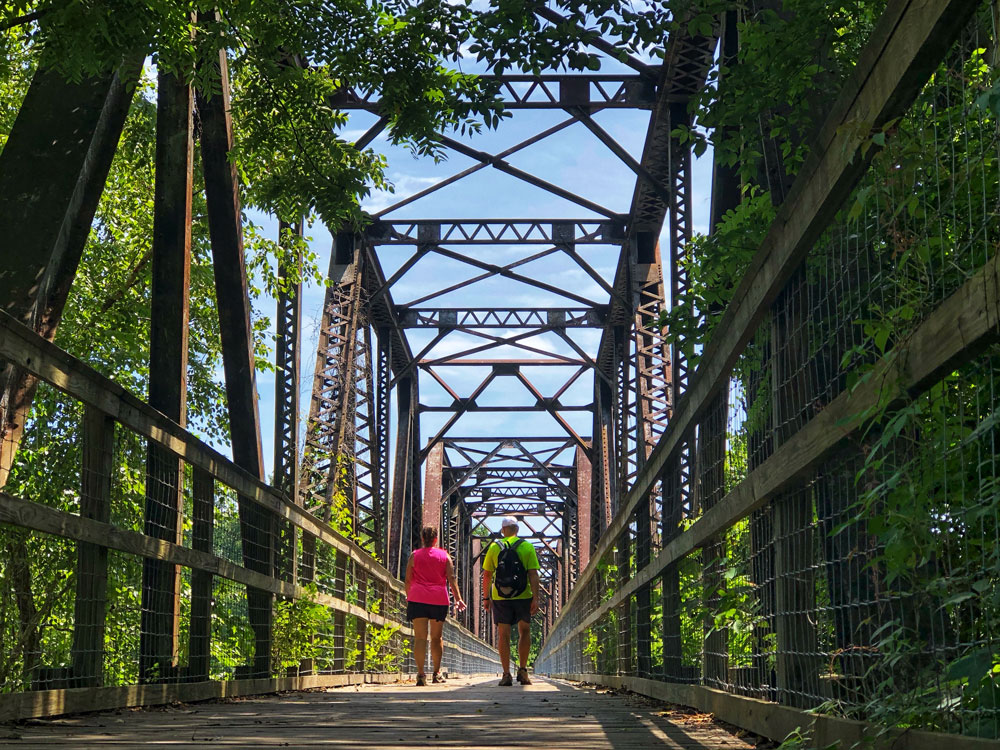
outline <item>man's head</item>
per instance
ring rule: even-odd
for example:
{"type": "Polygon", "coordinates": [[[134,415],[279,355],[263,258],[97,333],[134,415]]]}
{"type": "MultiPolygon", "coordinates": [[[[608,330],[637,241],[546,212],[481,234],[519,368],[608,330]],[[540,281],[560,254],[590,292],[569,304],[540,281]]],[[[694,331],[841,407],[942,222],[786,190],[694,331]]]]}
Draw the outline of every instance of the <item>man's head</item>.
{"type": "Polygon", "coordinates": [[[501,522],[501,532],[504,537],[516,536],[519,526],[518,520],[512,516],[504,516],[501,522]]]}

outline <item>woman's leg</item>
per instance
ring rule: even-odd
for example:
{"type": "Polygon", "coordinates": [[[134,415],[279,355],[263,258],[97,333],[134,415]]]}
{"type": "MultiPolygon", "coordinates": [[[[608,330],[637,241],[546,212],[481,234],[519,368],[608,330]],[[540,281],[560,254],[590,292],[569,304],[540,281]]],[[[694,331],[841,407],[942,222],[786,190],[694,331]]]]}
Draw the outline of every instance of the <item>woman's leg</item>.
{"type": "Polygon", "coordinates": [[[430,620],[431,653],[434,673],[439,673],[443,650],[443,642],[442,637],[444,622],[437,620],[430,620]]]}
{"type": "Polygon", "coordinates": [[[414,657],[416,662],[418,675],[423,675],[426,658],[426,644],[428,633],[428,617],[413,618],[412,623],[414,630],[414,641],[413,645],[414,657]]]}

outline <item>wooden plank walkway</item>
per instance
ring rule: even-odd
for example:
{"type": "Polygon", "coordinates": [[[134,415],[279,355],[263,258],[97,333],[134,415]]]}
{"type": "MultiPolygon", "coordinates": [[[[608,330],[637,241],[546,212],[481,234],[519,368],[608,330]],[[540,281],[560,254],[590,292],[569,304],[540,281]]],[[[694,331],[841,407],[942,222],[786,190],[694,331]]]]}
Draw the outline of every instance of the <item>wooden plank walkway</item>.
{"type": "Polygon", "coordinates": [[[450,679],[446,684],[416,688],[412,682],[387,685],[368,685],[145,709],[111,711],[0,727],[0,746],[15,748],[131,748],[199,746],[285,748],[330,747],[403,750],[418,746],[476,750],[487,748],[520,748],[620,750],[667,748],[674,750],[735,750],[755,747],[705,717],[690,716],[655,701],[561,681],[537,678],[532,686],[499,688],[495,677],[450,679]]]}

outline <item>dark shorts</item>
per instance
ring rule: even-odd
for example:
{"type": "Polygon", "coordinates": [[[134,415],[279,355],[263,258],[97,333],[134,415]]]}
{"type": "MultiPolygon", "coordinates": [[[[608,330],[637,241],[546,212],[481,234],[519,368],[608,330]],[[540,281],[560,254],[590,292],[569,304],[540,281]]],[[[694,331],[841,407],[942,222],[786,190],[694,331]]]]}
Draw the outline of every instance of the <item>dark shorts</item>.
{"type": "Polygon", "coordinates": [[[493,600],[492,604],[494,624],[501,624],[512,625],[518,622],[530,622],[531,617],[530,610],[532,599],[514,599],[510,600],[493,600]]]}
{"type": "Polygon", "coordinates": [[[447,617],[449,605],[438,605],[409,601],[407,603],[407,619],[411,621],[418,618],[426,618],[440,621],[444,621],[447,617]]]}

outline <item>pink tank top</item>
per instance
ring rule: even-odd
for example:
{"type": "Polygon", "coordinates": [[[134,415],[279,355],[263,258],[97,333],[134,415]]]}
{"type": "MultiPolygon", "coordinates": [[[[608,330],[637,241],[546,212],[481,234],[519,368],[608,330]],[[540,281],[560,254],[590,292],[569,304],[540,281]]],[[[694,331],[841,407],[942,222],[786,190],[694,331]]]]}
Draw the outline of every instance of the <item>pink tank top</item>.
{"type": "Polygon", "coordinates": [[[413,551],[413,570],[411,584],[408,596],[408,601],[436,605],[448,605],[449,601],[447,580],[446,573],[449,556],[446,551],[438,547],[424,547],[413,551]]]}

